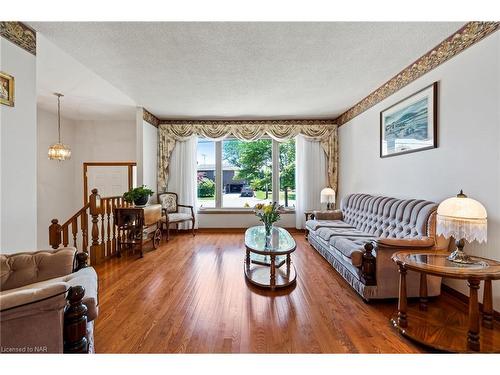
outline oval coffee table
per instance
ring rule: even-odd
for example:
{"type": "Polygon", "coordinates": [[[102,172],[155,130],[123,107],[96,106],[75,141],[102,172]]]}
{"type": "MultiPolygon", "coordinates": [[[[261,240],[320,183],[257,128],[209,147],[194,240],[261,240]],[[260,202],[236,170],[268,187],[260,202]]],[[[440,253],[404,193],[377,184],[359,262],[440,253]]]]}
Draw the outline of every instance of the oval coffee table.
{"type": "Polygon", "coordinates": [[[260,287],[270,288],[271,290],[288,286],[292,284],[296,281],[296,271],[294,266],[291,261],[291,253],[295,251],[296,247],[295,241],[288,231],[279,227],[273,227],[269,238],[266,238],[264,226],[256,226],[248,229],[245,233],[246,256],[244,266],[245,275],[248,281],[260,287]]]}

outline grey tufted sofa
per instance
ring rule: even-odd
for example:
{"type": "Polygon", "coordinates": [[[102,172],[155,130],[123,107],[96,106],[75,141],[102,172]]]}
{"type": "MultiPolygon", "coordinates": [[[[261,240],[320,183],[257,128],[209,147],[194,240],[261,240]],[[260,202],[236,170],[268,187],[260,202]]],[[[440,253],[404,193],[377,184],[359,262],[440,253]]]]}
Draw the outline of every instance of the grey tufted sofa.
{"type": "MultiPolygon", "coordinates": [[[[404,200],[388,197],[365,194],[350,194],[342,200],[340,210],[315,212],[310,220],[305,223],[309,242],[344,278],[365,300],[388,298],[396,298],[398,294],[398,285],[399,277],[397,268],[391,259],[393,253],[400,250],[447,250],[449,241],[435,235],[437,204],[429,201],[413,199],[404,200]]],[[[419,275],[409,271],[407,278],[408,296],[419,296],[419,275]]],[[[428,296],[440,295],[441,278],[428,276],[428,296]]]]}

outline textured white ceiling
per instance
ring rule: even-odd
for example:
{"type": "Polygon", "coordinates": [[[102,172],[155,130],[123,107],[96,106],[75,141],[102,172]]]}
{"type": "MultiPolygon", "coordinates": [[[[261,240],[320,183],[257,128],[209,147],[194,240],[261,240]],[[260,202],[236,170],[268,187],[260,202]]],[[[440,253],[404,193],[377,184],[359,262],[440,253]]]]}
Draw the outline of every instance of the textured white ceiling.
{"type": "Polygon", "coordinates": [[[133,22],[96,22],[86,23],[34,22],[30,24],[62,49],[144,107],[160,118],[233,118],[331,118],[341,113],[461,27],[464,23],[377,23],[355,22],[303,23],[291,22],[255,23],[133,22]]]}
{"type": "Polygon", "coordinates": [[[52,94],[58,92],[65,95],[61,100],[61,112],[64,117],[75,120],[130,120],[135,118],[136,108],[135,101],[101,77],[52,43],[39,33],[37,40],[37,107],[50,112],[57,112],[57,98],[52,94]]]}

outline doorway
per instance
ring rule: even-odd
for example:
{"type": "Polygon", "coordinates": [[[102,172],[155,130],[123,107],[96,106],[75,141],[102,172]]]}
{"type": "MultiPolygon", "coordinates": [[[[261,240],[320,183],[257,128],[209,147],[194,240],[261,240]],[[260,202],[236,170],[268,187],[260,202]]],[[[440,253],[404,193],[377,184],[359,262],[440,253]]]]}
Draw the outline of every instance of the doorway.
{"type": "Polygon", "coordinates": [[[97,188],[100,196],[103,197],[108,197],[121,196],[126,192],[132,189],[136,181],[136,162],[83,162],[84,205],[88,203],[89,193],[92,189],[97,188]]]}

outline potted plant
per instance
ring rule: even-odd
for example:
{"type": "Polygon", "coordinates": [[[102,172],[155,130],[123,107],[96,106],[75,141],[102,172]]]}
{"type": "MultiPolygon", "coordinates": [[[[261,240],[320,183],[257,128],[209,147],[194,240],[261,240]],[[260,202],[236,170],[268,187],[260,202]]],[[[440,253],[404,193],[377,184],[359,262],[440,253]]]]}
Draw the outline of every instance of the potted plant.
{"type": "Polygon", "coordinates": [[[135,188],[125,193],[124,193],[123,197],[126,202],[131,203],[133,202],[136,206],[142,206],[146,205],[148,201],[150,196],[153,195],[154,192],[150,189],[143,185],[143,186],[135,188]]]}

